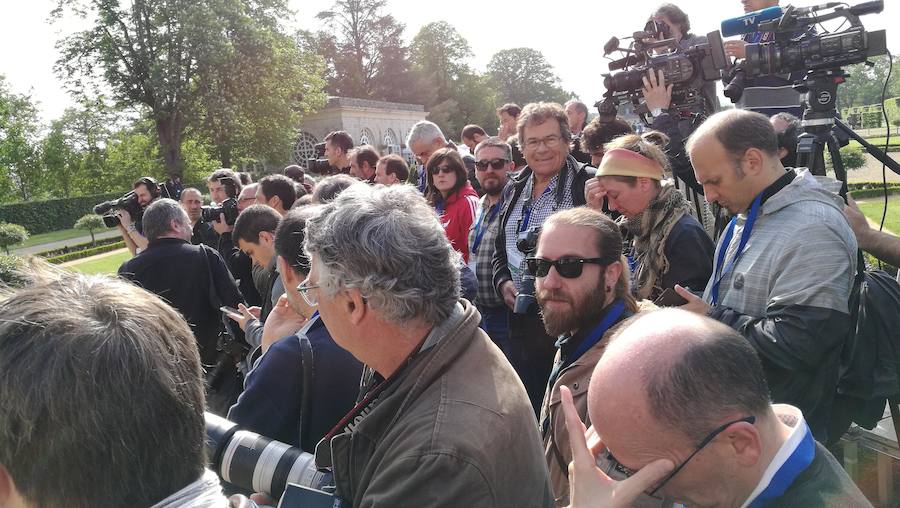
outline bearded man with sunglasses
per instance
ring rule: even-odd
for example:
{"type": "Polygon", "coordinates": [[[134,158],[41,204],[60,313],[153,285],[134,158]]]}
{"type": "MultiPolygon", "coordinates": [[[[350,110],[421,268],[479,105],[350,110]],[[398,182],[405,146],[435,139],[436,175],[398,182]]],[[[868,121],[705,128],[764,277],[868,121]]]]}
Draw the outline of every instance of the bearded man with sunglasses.
{"type": "Polygon", "coordinates": [[[593,372],[586,402],[592,426],[586,433],[572,402],[571,392],[564,387],[561,394],[573,452],[572,508],[630,506],[640,494],[663,495],[687,507],[872,507],[828,450],[814,439],[801,410],[786,404],[771,404],[764,370],[756,351],[738,332],[719,322],[678,309],[667,309],[639,314],[621,325],[593,372]],[[596,464],[606,457],[613,457],[628,480],[613,482],[596,464]]]}
{"type": "Polygon", "coordinates": [[[627,262],[621,253],[622,237],[616,224],[601,212],[585,207],[581,207],[555,213],[544,223],[535,255],[526,260],[529,272],[536,276],[537,297],[547,334],[558,338],[556,345],[558,349],[543,403],[540,420],[546,459],[557,506],[566,506],[569,502],[568,464],[572,459],[564,416],[560,408],[559,386],[564,385],[572,387],[580,418],[587,417],[587,392],[594,366],[602,355],[609,338],[619,323],[637,311],[637,304],[631,295],[627,262]]]}

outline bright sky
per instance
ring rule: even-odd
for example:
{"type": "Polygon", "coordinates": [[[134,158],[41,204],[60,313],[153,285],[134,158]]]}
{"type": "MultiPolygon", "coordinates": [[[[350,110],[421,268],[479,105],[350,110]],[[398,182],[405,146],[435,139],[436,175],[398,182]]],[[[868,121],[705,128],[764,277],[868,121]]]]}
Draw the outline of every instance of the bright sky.
{"type": "MultiPolygon", "coordinates": [[[[409,41],[425,23],[442,20],[449,22],[468,40],[474,54],[470,65],[483,72],[491,56],[501,49],[526,46],[540,50],[553,66],[565,89],[573,91],[589,105],[600,98],[602,91],[602,75],[607,69],[607,62],[602,56],[602,45],[613,35],[622,37],[642,28],[647,16],[663,0],[633,0],[620,2],[592,0],[578,0],[556,3],[536,2],[487,2],[470,0],[442,3],[417,0],[388,0],[388,10],[406,26],[405,36],[409,41]]],[[[60,115],[72,102],[51,68],[59,56],[54,46],[59,34],[73,29],[74,23],[49,25],[47,18],[55,2],[51,0],[6,1],[0,24],[0,74],[5,75],[9,86],[17,93],[29,93],[39,104],[43,120],[48,121],[60,115]]],[[[701,34],[718,29],[722,20],[744,14],[739,0],[681,0],[677,2],[689,15],[694,33],[701,34]]],[[[888,27],[888,20],[900,20],[900,0],[886,0],[882,14],[864,16],[862,20],[868,31],[887,28],[888,46],[895,54],[900,53],[900,30],[888,27]]],[[[297,18],[285,24],[311,29],[318,26],[315,14],[330,7],[334,0],[289,0],[297,18]]],[[[795,2],[799,5],[813,5],[811,1],[795,2]]]]}

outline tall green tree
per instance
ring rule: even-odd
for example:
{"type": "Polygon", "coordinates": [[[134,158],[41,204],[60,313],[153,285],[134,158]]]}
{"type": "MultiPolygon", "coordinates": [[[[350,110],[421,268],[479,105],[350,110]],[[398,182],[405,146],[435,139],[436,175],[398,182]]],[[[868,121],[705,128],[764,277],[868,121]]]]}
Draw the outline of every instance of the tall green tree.
{"type": "MultiPolygon", "coordinates": [[[[58,41],[62,56],[57,63],[57,69],[75,89],[83,89],[88,81],[100,79],[121,105],[145,107],[153,124],[161,158],[168,177],[182,176],[184,172],[182,146],[188,126],[201,125],[200,112],[208,113],[219,107],[218,119],[234,112],[238,116],[253,106],[253,100],[268,100],[257,95],[249,99],[243,94],[223,94],[220,101],[203,101],[205,92],[215,93],[219,87],[205,83],[244,63],[233,60],[234,55],[248,56],[247,52],[235,50],[235,46],[248,41],[275,44],[282,32],[278,21],[289,16],[285,0],[132,0],[126,3],[115,0],[59,0],[53,16],[61,17],[69,13],[91,18],[92,27],[58,41]]],[[[263,66],[272,65],[273,49],[262,54],[253,64],[263,66]]],[[[304,89],[305,81],[291,83],[300,90],[304,89]]],[[[270,95],[284,99],[287,95],[279,92],[270,95]]],[[[268,69],[258,69],[261,73],[268,74],[268,69]]],[[[258,85],[247,89],[260,90],[258,85]]]]}
{"type": "Polygon", "coordinates": [[[334,95],[383,100],[397,100],[397,85],[408,69],[407,51],[402,38],[404,25],[386,12],[386,0],[337,0],[330,10],[319,12],[316,17],[325,24],[326,29],[314,34],[304,34],[306,46],[313,49],[324,57],[327,63],[328,92],[334,95]]]}
{"type": "Polygon", "coordinates": [[[6,86],[4,77],[0,74],[0,200],[7,201],[18,199],[25,200],[43,196],[48,183],[40,163],[39,138],[40,125],[37,116],[37,110],[30,97],[14,93],[6,86]]]}
{"type": "Polygon", "coordinates": [[[539,101],[549,101],[563,103],[574,95],[564,90],[559,84],[559,79],[541,52],[531,48],[521,47],[498,51],[488,63],[488,72],[496,90],[498,103],[513,102],[523,106],[528,103],[539,101]]]}
{"type": "MultiPolygon", "coordinates": [[[[845,82],[838,87],[838,108],[879,104],[881,100],[884,83],[887,78],[889,70],[889,62],[886,56],[878,56],[870,59],[873,64],[871,67],[864,64],[859,64],[847,67],[849,76],[845,82]]],[[[888,83],[885,98],[900,96],[900,74],[896,66],[888,83]]]]}

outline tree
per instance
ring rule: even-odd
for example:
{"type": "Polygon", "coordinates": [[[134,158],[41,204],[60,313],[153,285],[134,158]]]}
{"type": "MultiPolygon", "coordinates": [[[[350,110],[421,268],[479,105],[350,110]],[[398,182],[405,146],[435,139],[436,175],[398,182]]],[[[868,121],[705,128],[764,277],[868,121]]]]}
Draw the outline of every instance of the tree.
{"type": "Polygon", "coordinates": [[[7,255],[10,254],[9,247],[24,242],[29,236],[28,232],[22,225],[0,222],[0,247],[3,247],[7,255]]]}
{"type": "Polygon", "coordinates": [[[0,200],[7,201],[17,198],[24,200],[41,197],[47,184],[39,159],[40,153],[38,135],[40,127],[37,117],[37,111],[29,96],[12,93],[6,86],[4,77],[0,74],[0,173],[0,200]]]}
{"type": "MultiPolygon", "coordinates": [[[[859,64],[847,67],[849,76],[845,82],[838,87],[838,100],[837,105],[839,109],[848,107],[861,106],[881,103],[882,92],[889,69],[889,62],[886,56],[879,56],[869,59],[874,65],[870,67],[864,64],[859,64]]],[[[885,99],[900,95],[900,74],[895,69],[888,84],[885,99]]]]}
{"type": "Polygon", "coordinates": [[[79,218],[74,225],[74,229],[87,230],[90,232],[91,238],[91,244],[95,245],[95,236],[94,231],[104,229],[105,225],[102,216],[90,213],[79,218]]]}
{"type": "Polygon", "coordinates": [[[539,101],[549,101],[563,103],[574,95],[565,91],[559,86],[559,79],[554,73],[552,67],[538,50],[523,47],[504,50],[497,52],[488,63],[488,72],[496,90],[498,103],[513,102],[523,106],[528,103],[539,101]]]}
{"type": "Polygon", "coordinates": [[[327,30],[303,36],[306,46],[324,56],[327,63],[328,93],[341,96],[385,100],[396,100],[397,85],[408,70],[407,52],[402,39],[403,25],[392,16],[384,13],[387,0],[337,0],[330,10],[319,12],[316,17],[325,23],[327,30]]]}
{"type": "MultiPolygon", "coordinates": [[[[155,129],[155,136],[166,173],[171,177],[182,177],[184,170],[182,149],[186,128],[196,120],[197,112],[205,107],[200,102],[204,81],[227,71],[236,41],[254,40],[271,41],[280,32],[279,21],[289,15],[285,0],[208,0],[196,2],[163,0],[134,0],[122,4],[114,0],[59,0],[53,15],[59,19],[67,10],[85,17],[92,13],[93,27],[58,41],[62,56],[57,62],[57,70],[76,89],[84,88],[86,81],[95,81],[99,75],[121,105],[146,107],[155,129]]],[[[225,96],[223,103],[233,105],[231,97],[225,96]]],[[[270,64],[264,59],[256,63],[270,64]]],[[[304,83],[292,83],[299,88],[304,83]]]]}
{"type": "Polygon", "coordinates": [[[413,39],[409,51],[412,68],[426,76],[438,97],[444,98],[449,97],[456,81],[464,74],[471,73],[465,59],[472,57],[472,52],[466,39],[461,36],[453,26],[443,20],[424,25],[413,39]]]}

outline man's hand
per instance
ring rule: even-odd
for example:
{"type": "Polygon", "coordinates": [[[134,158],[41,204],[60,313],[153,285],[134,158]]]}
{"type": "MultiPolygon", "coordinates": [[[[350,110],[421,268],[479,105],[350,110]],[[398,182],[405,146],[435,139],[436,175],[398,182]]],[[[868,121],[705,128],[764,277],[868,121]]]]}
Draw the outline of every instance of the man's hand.
{"type": "Polygon", "coordinates": [[[248,499],[246,496],[239,494],[235,494],[229,497],[230,508],[266,508],[275,507],[276,501],[267,495],[262,493],[254,493],[248,499]]]}
{"type": "Polygon", "coordinates": [[[642,468],[630,478],[617,482],[608,477],[596,464],[596,456],[603,445],[598,439],[590,449],[586,437],[585,427],[577,413],[570,390],[565,386],[560,387],[561,401],[569,437],[573,460],[569,465],[570,497],[570,508],[620,508],[631,507],[640,496],[655,485],[675,467],[671,461],[664,459],[657,460],[642,468]]]}
{"type": "Polygon", "coordinates": [[[643,93],[646,106],[650,110],[658,108],[666,110],[670,107],[673,87],[672,83],[666,86],[664,72],[660,69],[657,76],[651,69],[643,79],[644,84],[643,93]]]}
{"type": "Polygon", "coordinates": [[[677,308],[706,316],[711,308],[711,306],[702,299],[683,287],[676,284],[674,287],[676,293],[686,299],[687,303],[680,306],[677,308]]]}
{"type": "Polygon", "coordinates": [[[867,219],[863,214],[851,196],[847,195],[847,204],[844,208],[844,213],[847,218],[861,250],[866,250],[869,248],[868,242],[869,234],[872,230],[867,219]]]}
{"type": "Polygon", "coordinates": [[[241,316],[237,316],[233,314],[229,313],[226,314],[229,318],[236,322],[242,330],[246,331],[245,329],[248,322],[253,319],[259,319],[261,308],[256,306],[248,308],[242,303],[240,303],[238,308],[241,312],[241,316]]]}
{"type": "Polygon", "coordinates": [[[221,213],[216,221],[213,222],[213,229],[220,235],[233,231],[233,226],[228,225],[225,219],[224,213],[221,213]]]}
{"type": "Polygon", "coordinates": [[[117,209],[115,214],[119,219],[122,226],[127,229],[132,223],[132,220],[130,214],[127,210],[121,209],[117,209]]]}
{"type": "Polygon", "coordinates": [[[732,57],[738,59],[742,59],[746,58],[746,42],[742,40],[732,40],[724,42],[724,46],[725,52],[728,57],[732,57]]]}
{"type": "Polygon", "coordinates": [[[308,321],[307,317],[297,314],[290,306],[286,296],[282,295],[272,310],[267,317],[264,325],[261,343],[262,352],[265,353],[271,344],[280,339],[296,333],[308,321]]]}
{"type": "Polygon", "coordinates": [[[598,211],[602,210],[603,200],[605,196],[605,191],[602,190],[600,181],[596,178],[592,178],[587,181],[584,191],[587,206],[598,211]]]}
{"type": "Polygon", "coordinates": [[[514,283],[510,280],[504,282],[501,287],[501,294],[506,304],[511,310],[514,309],[517,292],[514,283]]]}

